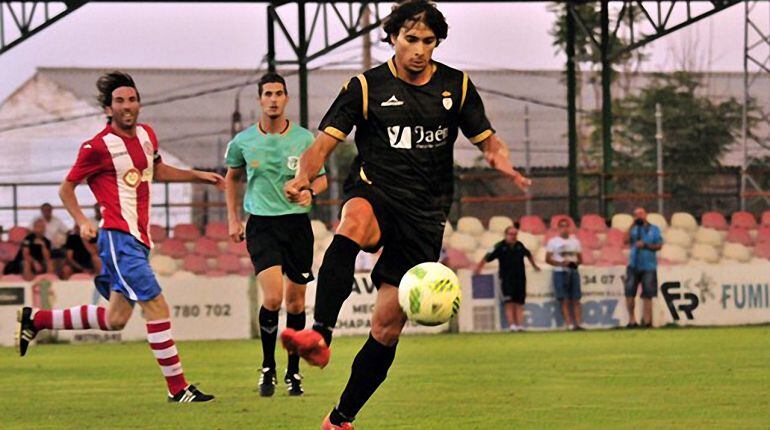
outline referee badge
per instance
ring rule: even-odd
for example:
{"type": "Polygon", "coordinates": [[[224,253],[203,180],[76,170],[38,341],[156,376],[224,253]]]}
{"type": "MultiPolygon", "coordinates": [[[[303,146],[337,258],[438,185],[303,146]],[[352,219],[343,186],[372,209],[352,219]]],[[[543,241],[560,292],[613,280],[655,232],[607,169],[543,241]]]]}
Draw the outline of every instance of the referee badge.
{"type": "Polygon", "coordinates": [[[297,169],[299,162],[299,158],[295,156],[289,156],[287,159],[287,167],[291,170],[297,170],[297,169]]]}

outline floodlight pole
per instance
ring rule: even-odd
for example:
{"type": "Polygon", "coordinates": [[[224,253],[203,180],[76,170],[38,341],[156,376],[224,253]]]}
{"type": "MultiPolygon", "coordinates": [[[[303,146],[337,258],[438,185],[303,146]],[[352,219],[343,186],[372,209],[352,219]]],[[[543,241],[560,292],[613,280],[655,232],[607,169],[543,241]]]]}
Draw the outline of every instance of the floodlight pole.
{"type": "Polygon", "coordinates": [[[609,21],[609,0],[601,0],[601,7],[600,17],[601,25],[601,36],[600,45],[602,69],[601,73],[602,89],[602,120],[603,166],[602,172],[603,180],[603,189],[602,193],[604,197],[602,210],[602,214],[605,218],[611,216],[613,211],[613,205],[610,198],[613,189],[612,182],[613,149],[612,146],[612,123],[613,119],[612,112],[611,80],[612,66],[610,55],[611,55],[609,21]]]}
{"type": "Polygon", "coordinates": [[[568,151],[569,157],[568,168],[569,214],[573,219],[577,219],[579,214],[578,212],[577,159],[577,134],[576,111],[576,81],[575,52],[575,40],[576,34],[575,30],[574,3],[571,2],[567,5],[568,9],[566,16],[567,22],[567,43],[566,47],[567,61],[567,84],[568,138],[568,151]]]}

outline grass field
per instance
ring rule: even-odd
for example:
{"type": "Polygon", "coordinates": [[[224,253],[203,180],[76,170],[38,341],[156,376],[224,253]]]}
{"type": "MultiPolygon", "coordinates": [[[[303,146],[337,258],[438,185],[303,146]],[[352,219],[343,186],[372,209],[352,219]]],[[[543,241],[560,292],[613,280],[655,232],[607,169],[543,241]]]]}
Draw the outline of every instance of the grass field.
{"type": "MultiPolygon", "coordinates": [[[[363,429],[770,429],[770,326],[715,329],[665,329],[661,330],[422,336],[404,337],[387,381],[360,414],[355,426],[363,429]]],[[[19,359],[11,348],[0,348],[0,429],[316,429],[345,384],[351,360],[364,338],[337,338],[331,364],[324,371],[304,368],[307,395],[302,398],[290,398],[281,390],[271,399],[261,399],[256,392],[258,341],[181,342],[180,350],[188,379],[219,397],[215,403],[202,405],[173,405],[165,403],[165,387],[146,343],[95,345],[34,345],[27,357],[19,359]]],[[[278,366],[286,364],[281,353],[278,366]]]]}

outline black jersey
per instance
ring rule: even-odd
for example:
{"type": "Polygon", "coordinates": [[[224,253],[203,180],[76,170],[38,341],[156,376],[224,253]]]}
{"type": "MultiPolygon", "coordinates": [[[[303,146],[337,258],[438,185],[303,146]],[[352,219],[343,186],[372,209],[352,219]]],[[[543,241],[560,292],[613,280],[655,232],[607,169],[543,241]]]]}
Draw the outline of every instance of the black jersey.
{"type": "Polygon", "coordinates": [[[503,240],[497,243],[485,256],[485,261],[490,262],[496,259],[499,260],[499,266],[500,278],[504,282],[524,280],[526,276],[524,258],[531,257],[531,252],[519,241],[512,245],[503,240]]]}
{"type": "Polygon", "coordinates": [[[393,59],[351,79],[344,87],[321,122],[320,130],[342,140],[356,127],[355,142],[359,152],[346,182],[347,187],[361,181],[380,189],[401,208],[404,216],[419,221],[444,223],[451,205],[454,187],[453,148],[459,129],[475,145],[494,133],[486,116],[481,98],[466,73],[435,62],[433,75],[428,83],[420,86],[412,85],[398,78],[393,59]]]}

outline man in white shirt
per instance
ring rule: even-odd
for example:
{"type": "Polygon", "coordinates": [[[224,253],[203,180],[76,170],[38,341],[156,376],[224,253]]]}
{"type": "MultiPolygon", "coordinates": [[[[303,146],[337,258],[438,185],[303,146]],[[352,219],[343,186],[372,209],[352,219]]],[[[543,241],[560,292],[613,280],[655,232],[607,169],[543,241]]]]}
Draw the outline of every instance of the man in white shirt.
{"type": "Polygon", "coordinates": [[[578,239],[570,233],[570,222],[565,218],[559,221],[557,225],[559,235],[550,239],[546,246],[546,262],[554,267],[553,272],[553,280],[555,295],[560,304],[562,315],[566,326],[571,330],[582,330],[581,323],[581,307],[580,303],[581,293],[580,277],[578,267],[582,262],[581,245],[578,239]]]}
{"type": "Polygon", "coordinates": [[[44,236],[51,242],[51,245],[54,250],[58,250],[62,248],[66,241],[69,230],[64,223],[57,217],[53,216],[53,206],[47,202],[40,206],[41,214],[35,221],[39,219],[45,221],[45,232],[44,236]]]}

